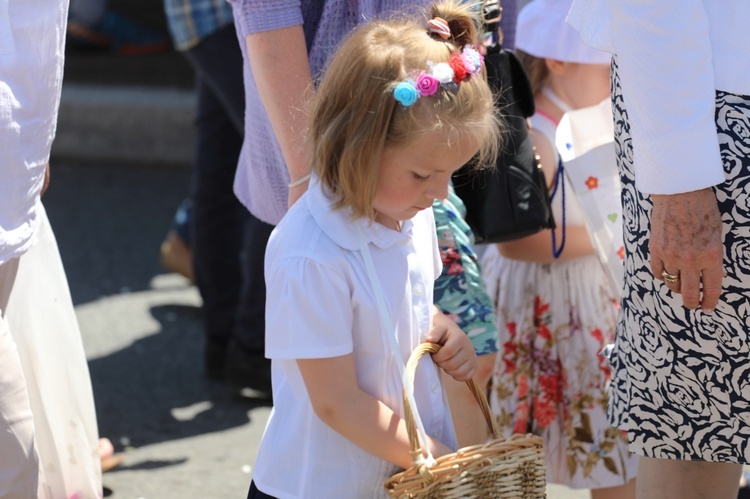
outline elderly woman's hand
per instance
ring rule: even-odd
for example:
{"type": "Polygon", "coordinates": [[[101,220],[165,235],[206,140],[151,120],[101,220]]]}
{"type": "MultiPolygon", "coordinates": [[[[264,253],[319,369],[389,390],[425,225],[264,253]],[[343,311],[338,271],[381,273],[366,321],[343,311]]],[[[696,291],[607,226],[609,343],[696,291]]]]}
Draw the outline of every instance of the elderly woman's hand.
{"type": "Polygon", "coordinates": [[[715,195],[710,187],[701,190],[671,195],[652,195],[653,205],[650,242],[651,264],[653,273],[657,279],[664,281],[669,289],[682,295],[684,307],[694,309],[700,307],[706,312],[713,312],[721,293],[723,272],[723,252],[722,223],[715,195]]]}

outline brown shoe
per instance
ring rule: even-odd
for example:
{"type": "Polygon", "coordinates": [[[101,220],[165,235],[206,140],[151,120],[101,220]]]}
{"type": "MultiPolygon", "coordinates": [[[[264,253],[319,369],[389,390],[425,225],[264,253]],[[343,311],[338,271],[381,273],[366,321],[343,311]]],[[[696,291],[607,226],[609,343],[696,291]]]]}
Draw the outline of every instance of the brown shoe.
{"type": "Polygon", "coordinates": [[[191,250],[183,240],[174,231],[170,230],[161,246],[161,256],[160,261],[163,268],[169,271],[182,275],[192,282],[194,282],[193,264],[191,250]]]}

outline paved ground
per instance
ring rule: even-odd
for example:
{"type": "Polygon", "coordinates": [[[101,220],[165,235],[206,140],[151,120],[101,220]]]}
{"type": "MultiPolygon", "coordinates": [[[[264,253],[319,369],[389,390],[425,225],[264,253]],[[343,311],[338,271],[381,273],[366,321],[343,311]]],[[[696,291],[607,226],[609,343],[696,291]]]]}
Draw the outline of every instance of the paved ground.
{"type": "Polygon", "coordinates": [[[257,446],[270,409],[265,404],[237,395],[204,381],[200,373],[202,341],[198,293],[180,276],[164,274],[158,264],[158,249],[174,209],[187,188],[189,177],[186,171],[153,168],[55,164],[52,183],[45,200],[63,257],[82,331],[93,383],[101,435],[109,437],[126,457],[124,465],[104,477],[113,498],[237,498],[245,496],[257,446]]]}

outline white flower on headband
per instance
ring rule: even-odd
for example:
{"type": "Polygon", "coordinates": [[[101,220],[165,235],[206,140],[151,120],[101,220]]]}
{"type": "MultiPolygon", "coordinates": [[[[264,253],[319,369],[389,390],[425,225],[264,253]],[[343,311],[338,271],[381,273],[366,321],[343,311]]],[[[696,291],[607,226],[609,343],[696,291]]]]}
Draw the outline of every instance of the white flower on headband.
{"type": "Polygon", "coordinates": [[[431,66],[431,70],[432,76],[438,80],[442,84],[447,84],[453,81],[455,75],[453,70],[448,63],[439,63],[431,66]]]}

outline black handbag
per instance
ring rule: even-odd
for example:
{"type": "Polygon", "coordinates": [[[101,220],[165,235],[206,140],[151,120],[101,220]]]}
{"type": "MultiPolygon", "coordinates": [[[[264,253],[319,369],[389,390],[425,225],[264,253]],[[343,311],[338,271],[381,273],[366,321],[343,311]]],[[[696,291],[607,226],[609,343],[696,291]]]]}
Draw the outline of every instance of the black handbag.
{"type": "Polygon", "coordinates": [[[526,71],[513,53],[502,48],[499,31],[500,7],[497,0],[484,1],[483,9],[486,35],[495,36],[496,43],[488,47],[485,62],[489,83],[495,96],[496,111],[505,126],[504,141],[494,167],[477,168],[469,163],[452,176],[455,191],[467,208],[466,220],[474,233],[476,242],[503,242],[531,235],[545,229],[556,228],[545,178],[528,133],[528,119],[535,111],[532,89],[526,71]]]}

